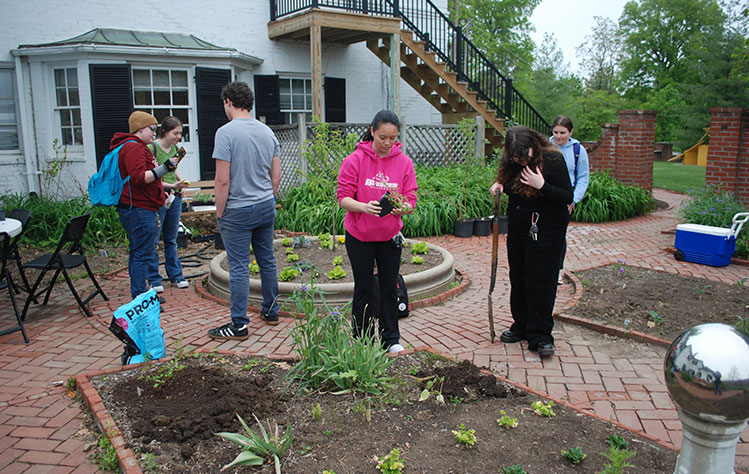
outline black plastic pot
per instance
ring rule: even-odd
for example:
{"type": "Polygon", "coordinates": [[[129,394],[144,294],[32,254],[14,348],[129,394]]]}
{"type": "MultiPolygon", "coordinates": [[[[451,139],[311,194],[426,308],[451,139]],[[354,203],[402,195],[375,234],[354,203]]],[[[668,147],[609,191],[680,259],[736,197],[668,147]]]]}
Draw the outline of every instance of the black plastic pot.
{"type": "Polygon", "coordinates": [[[478,236],[486,236],[490,235],[491,231],[492,219],[490,218],[479,218],[474,221],[473,230],[473,235],[478,236]]]}
{"type": "Polygon", "coordinates": [[[508,232],[508,217],[505,215],[501,215],[499,216],[498,229],[498,233],[502,235],[503,234],[507,234],[508,232]]]}
{"type": "Polygon", "coordinates": [[[456,237],[463,238],[471,237],[473,234],[474,219],[459,220],[461,219],[455,221],[454,226],[454,234],[456,237]]]}

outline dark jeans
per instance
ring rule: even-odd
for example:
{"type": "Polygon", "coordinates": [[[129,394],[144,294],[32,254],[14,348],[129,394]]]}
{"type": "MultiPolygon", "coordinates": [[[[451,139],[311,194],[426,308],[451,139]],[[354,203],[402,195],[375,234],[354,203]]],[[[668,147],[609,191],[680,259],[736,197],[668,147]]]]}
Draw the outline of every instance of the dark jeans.
{"type": "Polygon", "coordinates": [[[150,268],[158,267],[158,255],[156,251],[156,245],[159,235],[159,221],[156,211],[139,208],[122,209],[118,208],[119,219],[128,236],[129,246],[128,270],[130,278],[131,293],[132,299],[147,291],[146,282],[150,268]]]}
{"type": "Polygon", "coordinates": [[[278,314],[279,306],[276,300],[278,296],[278,277],[273,245],[274,223],[276,212],[274,199],[246,207],[225,210],[222,218],[218,219],[218,225],[229,263],[231,303],[230,312],[232,321],[236,327],[249,323],[247,311],[250,288],[249,281],[250,245],[252,245],[255,259],[260,269],[262,300],[262,312],[272,316],[278,314]]]}
{"type": "Polygon", "coordinates": [[[529,237],[527,229],[513,231],[511,226],[507,241],[507,248],[511,287],[510,302],[512,315],[514,322],[510,329],[528,340],[530,349],[535,349],[539,343],[553,343],[552,330],[554,325],[553,311],[557,290],[557,280],[564,236],[563,232],[539,234],[536,242],[529,237]]]}
{"type": "MultiPolygon", "coordinates": [[[[171,282],[176,283],[184,280],[182,266],[178,256],[177,242],[176,241],[178,232],[181,213],[182,199],[179,194],[175,194],[175,198],[170,208],[162,206],[159,209],[158,214],[162,230],[161,230],[164,246],[165,269],[168,277],[171,282]]],[[[149,270],[148,280],[152,286],[157,286],[162,284],[162,277],[159,272],[158,266],[149,270]]]]}
{"type": "Polygon", "coordinates": [[[379,334],[381,343],[386,349],[400,341],[397,311],[396,280],[400,265],[401,251],[391,240],[372,242],[362,242],[346,231],[345,245],[352,268],[354,279],[354,292],[352,308],[354,337],[360,337],[366,329],[366,334],[372,335],[374,322],[369,320],[369,315],[365,315],[365,308],[369,303],[373,278],[375,261],[377,264],[380,293],[379,334]]]}

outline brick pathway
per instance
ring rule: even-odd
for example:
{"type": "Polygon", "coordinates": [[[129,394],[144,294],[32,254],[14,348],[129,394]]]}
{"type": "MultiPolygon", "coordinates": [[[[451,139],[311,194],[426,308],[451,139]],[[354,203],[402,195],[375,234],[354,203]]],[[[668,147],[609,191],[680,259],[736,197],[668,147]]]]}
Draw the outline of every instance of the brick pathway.
{"type": "MultiPolygon", "coordinates": [[[[543,361],[519,344],[489,343],[486,320],[491,238],[454,239],[451,235],[427,239],[453,252],[457,268],[467,273],[472,283],[464,293],[437,306],[417,309],[401,323],[402,343],[417,346],[430,346],[485,366],[512,381],[640,431],[677,447],[681,444],[681,426],[663,381],[664,348],[623,339],[558,321],[554,330],[558,355],[543,361]]],[[[110,300],[106,303],[97,298],[92,307],[94,318],[88,320],[79,312],[68,294],[61,292],[51,298],[48,307],[32,306],[25,326],[32,342],[24,344],[19,332],[0,337],[0,473],[97,473],[97,467],[86,459],[83,444],[72,436],[80,429],[83,413],[78,402],[67,399],[63,383],[74,374],[118,366],[122,345],[107,330],[113,310],[129,300],[128,280],[123,273],[102,282],[110,300]]],[[[749,267],[734,265],[718,268],[676,261],[662,249],[673,245],[674,236],[661,233],[675,228],[677,221],[674,208],[623,222],[594,225],[572,224],[568,234],[567,270],[582,270],[624,259],[630,265],[732,283],[749,275],[749,267]]],[[[289,319],[284,317],[278,326],[270,327],[252,318],[249,341],[217,343],[206,336],[207,329],[225,323],[229,308],[199,297],[194,288],[183,290],[167,288],[162,322],[169,345],[179,339],[182,345],[279,355],[290,355],[289,319]]],[[[498,333],[509,326],[509,284],[502,240],[497,284],[493,293],[494,313],[498,333]]],[[[574,276],[558,292],[556,311],[562,313],[574,303],[574,276]]],[[[749,434],[746,430],[737,449],[737,467],[749,471],[749,434]]],[[[0,296],[0,329],[14,320],[6,292],[0,296]]],[[[658,190],[655,196],[677,207],[682,196],[658,190]]]]}

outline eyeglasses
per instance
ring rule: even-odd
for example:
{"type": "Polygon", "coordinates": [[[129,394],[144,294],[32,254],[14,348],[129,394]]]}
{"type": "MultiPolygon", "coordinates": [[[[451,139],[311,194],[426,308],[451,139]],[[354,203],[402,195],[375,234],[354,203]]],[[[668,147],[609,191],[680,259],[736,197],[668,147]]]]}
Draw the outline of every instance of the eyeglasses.
{"type": "Polygon", "coordinates": [[[154,133],[156,133],[157,129],[157,127],[155,126],[149,126],[148,128],[154,133]]]}

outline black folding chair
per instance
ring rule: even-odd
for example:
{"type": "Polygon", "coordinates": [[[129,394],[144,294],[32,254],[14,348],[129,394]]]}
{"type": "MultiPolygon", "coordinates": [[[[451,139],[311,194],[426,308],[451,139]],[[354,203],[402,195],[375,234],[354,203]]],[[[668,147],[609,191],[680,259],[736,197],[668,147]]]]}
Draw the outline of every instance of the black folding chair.
{"type": "Polygon", "coordinates": [[[68,221],[61,238],[53,254],[46,254],[38,257],[30,262],[23,264],[23,268],[34,268],[42,271],[32,287],[30,295],[25,304],[21,317],[24,321],[31,302],[38,295],[46,291],[45,299],[42,304],[46,305],[58,277],[62,273],[67,284],[76,300],[86,316],[91,317],[91,314],[86,306],[96,295],[101,294],[104,300],[108,302],[108,298],[100,286],[89,266],[81,245],[90,214],[72,218],[68,221]],[[96,290],[83,300],[78,294],[68,273],[69,269],[76,268],[83,264],[89,276],[95,286],[96,290]],[[51,270],[55,271],[53,278],[47,286],[42,289],[38,289],[46,273],[51,270]],[[62,253],[63,248],[68,245],[67,253],[62,253]]]}
{"type": "MultiPolygon", "coordinates": [[[[25,209],[17,208],[10,211],[8,217],[20,221],[22,228],[21,232],[11,239],[9,258],[14,260],[17,266],[23,284],[23,288],[14,281],[12,283],[13,288],[18,295],[22,289],[27,293],[31,294],[31,287],[24,271],[21,256],[18,247],[19,242],[26,230],[31,217],[31,211],[25,209]]],[[[38,304],[38,301],[34,297],[34,302],[38,304]]]]}
{"type": "Polygon", "coordinates": [[[2,232],[0,235],[0,259],[2,263],[2,267],[0,267],[0,290],[8,288],[10,297],[15,315],[17,319],[18,325],[14,327],[0,331],[0,335],[10,334],[14,332],[21,331],[25,342],[28,343],[29,341],[23,325],[22,318],[19,312],[13,289],[14,285],[11,274],[7,267],[7,260],[10,253],[11,243],[11,239],[8,233],[2,232]]]}

